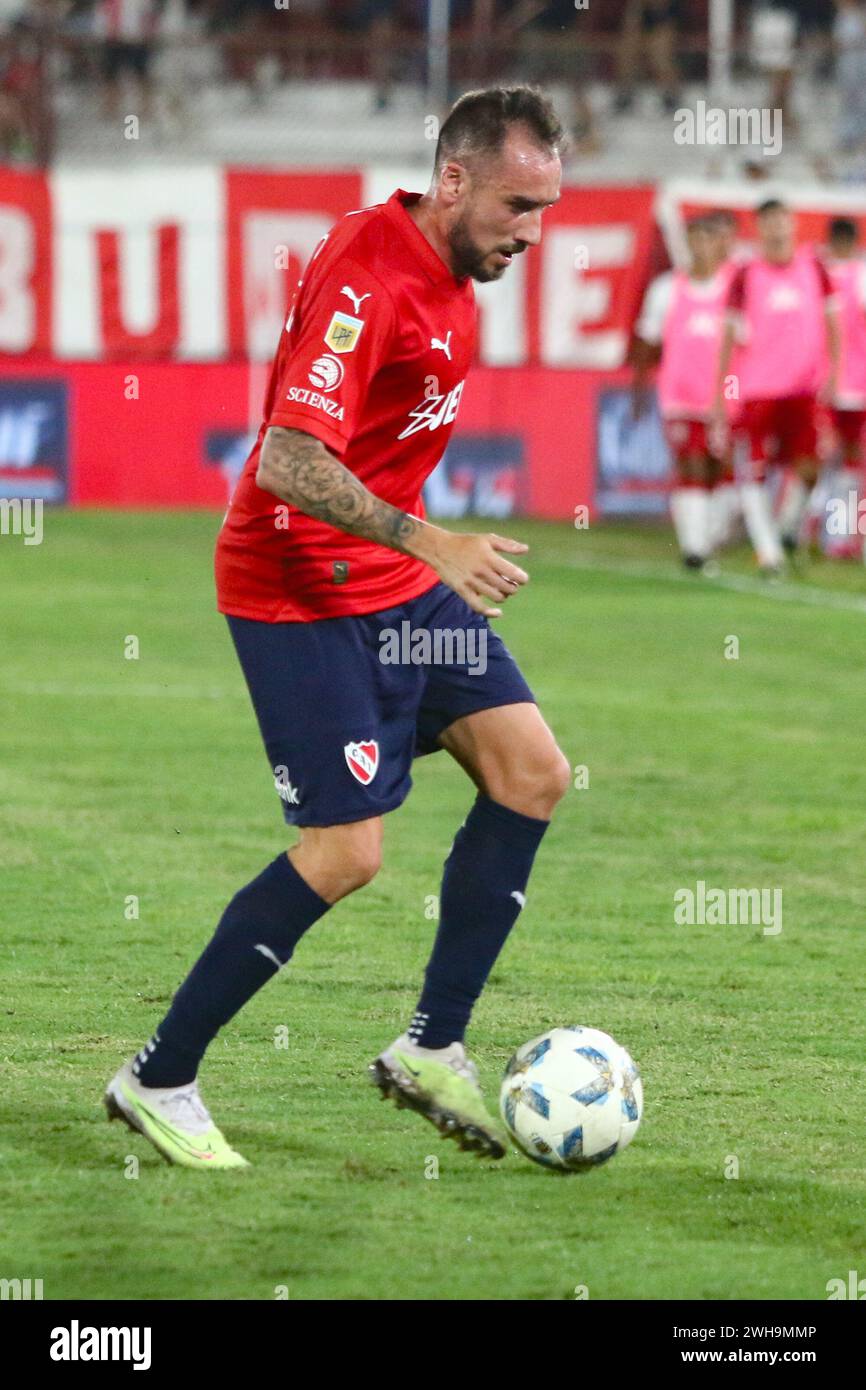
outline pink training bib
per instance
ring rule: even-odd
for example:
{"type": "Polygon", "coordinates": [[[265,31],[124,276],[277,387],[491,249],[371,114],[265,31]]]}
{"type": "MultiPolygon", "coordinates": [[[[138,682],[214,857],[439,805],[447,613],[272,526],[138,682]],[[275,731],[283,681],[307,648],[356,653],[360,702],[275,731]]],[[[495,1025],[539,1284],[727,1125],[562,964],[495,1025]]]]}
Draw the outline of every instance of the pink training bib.
{"type": "Polygon", "coordinates": [[[841,357],[837,395],[833,403],[841,409],[863,409],[866,405],[866,294],[866,263],[857,258],[828,263],[828,269],[839,303],[839,316],[841,339],[841,357]]]}
{"type": "Polygon", "coordinates": [[[783,266],[757,258],[742,268],[732,283],[731,308],[741,315],[742,342],[737,364],[741,400],[774,399],[817,392],[824,374],[826,357],[825,305],[832,287],[824,267],[817,260],[811,248],[803,247],[783,266]]]}
{"type": "Polygon", "coordinates": [[[694,281],[684,272],[676,272],[673,277],[670,305],[664,323],[661,361],[657,381],[657,390],[662,414],[667,417],[700,418],[706,417],[713,400],[730,275],[724,268],[709,280],[694,281]]]}

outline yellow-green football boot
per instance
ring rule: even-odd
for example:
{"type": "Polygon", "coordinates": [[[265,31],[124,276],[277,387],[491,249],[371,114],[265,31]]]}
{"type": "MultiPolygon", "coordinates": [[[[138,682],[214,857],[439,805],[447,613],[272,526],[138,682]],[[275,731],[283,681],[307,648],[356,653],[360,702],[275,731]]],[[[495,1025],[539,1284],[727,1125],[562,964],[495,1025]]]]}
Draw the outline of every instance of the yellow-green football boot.
{"type": "Polygon", "coordinates": [[[104,1099],[109,1119],[121,1119],[133,1130],[145,1136],[168,1162],[195,1169],[235,1169],[249,1166],[248,1161],[232,1149],[214,1123],[200,1096],[196,1081],[178,1088],[145,1088],[135,1076],[129,1064],[125,1064],[108,1085],[104,1099]]]}
{"type": "Polygon", "coordinates": [[[501,1123],[488,1112],[480,1088],[475,1064],[467,1058],[462,1042],[454,1042],[442,1050],[419,1047],[405,1033],[381,1053],[368,1069],[371,1081],[380,1089],[383,1099],[392,1099],[399,1108],[412,1108],[429,1120],[443,1136],[456,1139],[461,1149],[476,1152],[482,1157],[503,1158],[509,1140],[501,1123]]]}

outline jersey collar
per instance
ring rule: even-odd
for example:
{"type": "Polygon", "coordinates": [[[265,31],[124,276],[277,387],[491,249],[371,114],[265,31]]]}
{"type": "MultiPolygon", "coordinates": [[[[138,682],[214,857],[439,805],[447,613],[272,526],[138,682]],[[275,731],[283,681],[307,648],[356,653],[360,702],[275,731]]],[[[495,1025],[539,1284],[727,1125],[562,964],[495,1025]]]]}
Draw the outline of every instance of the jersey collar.
{"type": "Polygon", "coordinates": [[[409,192],[398,188],[384,204],[385,213],[402,234],[432,282],[436,284],[449,282],[456,287],[462,288],[466,283],[465,279],[457,279],[406,210],[406,205],[417,202],[421,197],[420,193],[409,192]]]}

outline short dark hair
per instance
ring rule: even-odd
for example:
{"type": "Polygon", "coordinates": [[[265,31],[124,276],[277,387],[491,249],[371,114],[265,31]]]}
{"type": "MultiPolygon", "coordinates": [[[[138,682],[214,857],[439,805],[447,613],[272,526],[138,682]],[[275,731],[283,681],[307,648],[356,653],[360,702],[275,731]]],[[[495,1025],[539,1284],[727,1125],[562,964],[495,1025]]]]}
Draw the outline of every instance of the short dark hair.
{"type": "Polygon", "coordinates": [[[725,225],[736,228],[738,225],[738,219],[736,214],[732,209],[724,208],[716,208],[706,215],[708,219],[712,224],[719,225],[725,225]]]}
{"type": "Polygon", "coordinates": [[[777,198],[772,198],[766,200],[759,205],[756,210],[756,216],[761,217],[772,212],[781,211],[788,211],[787,205],[777,198]]]}
{"type": "Polygon", "coordinates": [[[857,242],[859,235],[858,226],[853,219],[842,217],[835,217],[828,222],[827,234],[830,240],[843,240],[851,242],[857,242]]]}
{"type": "Polygon", "coordinates": [[[548,147],[559,153],[564,139],[563,127],[550,100],[538,89],[528,85],[496,86],[467,92],[454,104],[440,129],[435,156],[434,170],[438,171],[451,158],[465,159],[471,155],[496,154],[501,150],[509,130],[516,125],[523,125],[540,146],[548,147]]]}

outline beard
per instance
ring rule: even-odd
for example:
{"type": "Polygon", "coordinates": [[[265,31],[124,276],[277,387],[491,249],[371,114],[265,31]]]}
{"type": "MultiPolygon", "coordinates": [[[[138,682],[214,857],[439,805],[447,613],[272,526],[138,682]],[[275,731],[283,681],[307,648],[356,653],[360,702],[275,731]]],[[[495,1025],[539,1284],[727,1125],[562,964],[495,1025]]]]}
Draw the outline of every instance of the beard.
{"type": "Polygon", "coordinates": [[[461,279],[468,276],[481,283],[489,282],[500,278],[506,267],[486,268],[483,263],[492,252],[482,250],[472,238],[468,230],[467,219],[464,215],[455,223],[447,237],[452,259],[453,271],[456,278],[461,279]]]}

